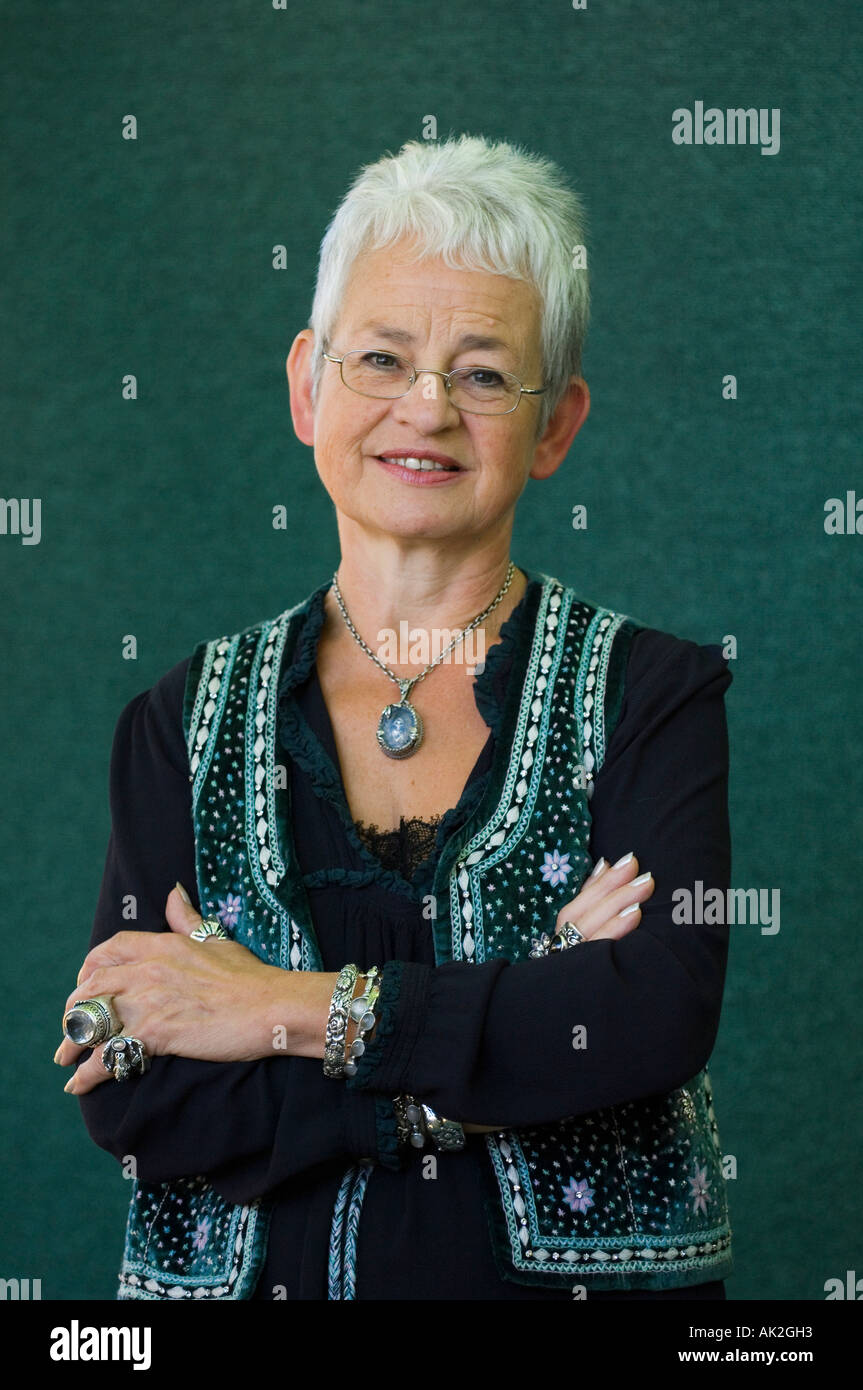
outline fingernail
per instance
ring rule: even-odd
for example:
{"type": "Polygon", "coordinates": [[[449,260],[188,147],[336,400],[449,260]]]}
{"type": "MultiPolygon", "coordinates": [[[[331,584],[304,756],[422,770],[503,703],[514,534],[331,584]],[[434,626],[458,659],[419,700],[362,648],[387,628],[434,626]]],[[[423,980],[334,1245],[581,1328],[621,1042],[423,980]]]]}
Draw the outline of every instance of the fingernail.
{"type": "Polygon", "coordinates": [[[640,875],[634,880],[631,882],[630,886],[635,886],[646,882],[652,878],[652,874],[648,871],[640,875]]]}
{"type": "Polygon", "coordinates": [[[192,906],[191,898],[183,885],[178,880],[175,885],[183,900],[187,905],[192,906]]]}
{"type": "Polygon", "coordinates": [[[605,858],[601,856],[597,862],[590,876],[592,878],[598,875],[606,864],[605,858]]]}
{"type": "Polygon", "coordinates": [[[630,852],[617,861],[613,866],[614,869],[624,866],[632,860],[633,856],[633,852],[630,852]]]}
{"type": "Polygon", "coordinates": [[[63,1044],[61,1043],[54,1055],[53,1059],[54,1063],[59,1064],[59,1057],[63,1044]]]}
{"type": "Polygon", "coordinates": [[[618,915],[620,917],[630,914],[639,909],[640,904],[636,903],[630,905],[621,911],[618,915]]]}
{"type": "Polygon", "coordinates": [[[74,1093],[74,1082],[75,1078],[71,1077],[63,1089],[67,1093],[74,1093]]]}

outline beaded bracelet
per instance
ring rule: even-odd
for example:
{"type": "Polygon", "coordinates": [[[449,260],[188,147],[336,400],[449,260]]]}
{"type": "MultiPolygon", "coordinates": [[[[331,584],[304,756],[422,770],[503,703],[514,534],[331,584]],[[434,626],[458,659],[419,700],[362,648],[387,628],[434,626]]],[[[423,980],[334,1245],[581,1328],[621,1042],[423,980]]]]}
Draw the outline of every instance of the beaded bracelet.
{"type": "Polygon", "coordinates": [[[437,1115],[432,1108],[408,1095],[394,1097],[393,1106],[397,1124],[397,1138],[400,1143],[416,1148],[423,1148],[429,1137],[438,1150],[444,1152],[461,1151],[466,1144],[465,1132],[460,1122],[449,1120],[437,1115]]]}
{"type": "Polygon", "coordinates": [[[398,1142],[403,1145],[409,1145],[416,1148],[424,1148],[426,1139],[422,1124],[422,1112],[414,1097],[409,1095],[401,1095],[394,1098],[393,1103],[393,1109],[396,1119],[398,1142]]]}
{"type": "Polygon", "coordinates": [[[373,1030],[378,1020],[375,1009],[381,986],[381,973],[378,967],[372,967],[363,977],[365,984],[364,992],[352,1001],[349,1011],[350,1018],[357,1023],[357,1031],[347,1051],[344,1061],[343,1074],[349,1077],[355,1076],[357,1072],[357,1059],[365,1053],[366,1039],[373,1030]]]}
{"type": "Polygon", "coordinates": [[[347,964],[340,970],[332,995],[326,1026],[323,1066],[324,1075],[333,1079],[341,1079],[344,1075],[345,1058],[344,1051],[349,1011],[359,970],[356,964],[347,964]]]}

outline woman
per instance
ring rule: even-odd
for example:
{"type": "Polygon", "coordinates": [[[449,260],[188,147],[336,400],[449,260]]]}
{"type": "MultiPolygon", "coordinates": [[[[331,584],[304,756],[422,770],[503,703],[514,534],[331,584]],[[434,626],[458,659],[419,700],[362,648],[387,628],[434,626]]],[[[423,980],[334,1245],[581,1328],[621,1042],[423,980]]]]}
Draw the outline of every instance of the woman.
{"type": "Polygon", "coordinates": [[[731,677],[720,654],[587,602],[550,575],[515,567],[509,556],[515,506],[529,478],[546,479],[561,465],[590,405],[579,365],[587,318],[587,276],[571,249],[584,243],[580,206],[553,166],[507,146],[465,137],[438,145],[411,144],[360,173],[325,235],[310,327],[297,335],[287,361],[293,421],[335,506],[341,554],[336,576],[278,617],[206,643],[125,708],[117,725],[111,770],[112,834],[90,951],[68,1003],[104,998],[111,1048],[60,1045],[91,1136],[136,1173],[118,1296],[138,1298],[721,1298],[731,1265],[728,1214],[706,1064],[718,1029],[728,939],[722,924],[677,925],[671,898],[701,882],[724,892],[730,870],[724,694],[731,677]],[[484,659],[469,664],[465,630],[484,639],[484,659]]]}

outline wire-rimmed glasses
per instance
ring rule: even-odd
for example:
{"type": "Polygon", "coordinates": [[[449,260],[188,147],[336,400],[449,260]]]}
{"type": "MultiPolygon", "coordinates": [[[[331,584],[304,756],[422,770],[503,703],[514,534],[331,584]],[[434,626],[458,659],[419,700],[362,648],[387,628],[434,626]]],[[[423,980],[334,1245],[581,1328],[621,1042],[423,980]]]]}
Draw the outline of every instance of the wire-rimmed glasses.
{"type": "Polygon", "coordinates": [[[501,369],[477,365],[458,368],[449,373],[416,367],[406,359],[387,350],[373,348],[352,350],[339,357],[323,350],[322,355],[327,361],[339,365],[342,382],[355,393],[376,399],[396,399],[409,393],[421,372],[442,377],[450,401],[458,410],[476,414],[493,415],[510,413],[516,409],[523,395],[541,395],[547,388],[524,387],[517,377],[501,369]]]}

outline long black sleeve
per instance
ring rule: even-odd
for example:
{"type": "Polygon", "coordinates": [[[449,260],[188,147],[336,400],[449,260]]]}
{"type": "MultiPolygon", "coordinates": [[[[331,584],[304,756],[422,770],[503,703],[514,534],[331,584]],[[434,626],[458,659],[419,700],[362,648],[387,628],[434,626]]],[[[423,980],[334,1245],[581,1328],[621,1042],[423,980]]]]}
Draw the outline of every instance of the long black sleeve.
{"type": "MultiPolygon", "coordinates": [[[[159,1055],[145,1076],[122,1083],[108,1081],[79,1098],[84,1120],[93,1141],[119,1159],[133,1154],[141,1180],[153,1182],[205,1173],[222,1196],[239,1202],[268,1191],[300,1172],[331,1161],[347,1162],[376,1154],[374,1097],[359,1095],[324,1077],[319,1060],[279,1055],[250,1063],[219,1063],[159,1055]]],[[[113,742],[110,776],[111,834],[90,943],[91,948],[121,930],[169,931],[164,914],[166,898],[178,879],[184,884],[198,909],[188,761],[181,721],[186,662],[175,665],[152,689],[133,698],[119,716],[113,742]],[[136,917],[126,916],[132,901],[136,917]]]]}
{"type": "MultiPolygon", "coordinates": [[[[620,940],[589,941],[546,958],[512,963],[500,959],[481,964],[394,962],[384,969],[385,1018],[350,1086],[390,1095],[409,1091],[449,1118],[510,1127],[540,1124],[677,1088],[699,1072],[712,1051],[718,1027],[728,948],[726,925],[680,925],[672,919],[674,891],[695,887],[727,889],[730,876],[730,840],[727,807],[728,752],[724,694],[732,678],[718,646],[702,646],[649,628],[638,633],[631,646],[623,704],[591,802],[591,854],[613,862],[633,849],[641,872],[652,871],[656,885],[638,927],[620,940]],[[576,1051],[571,1044],[574,1025],[587,1027],[587,1047],[576,1051]]],[[[573,888],[551,910],[550,932],[558,909],[576,894],[573,888]]]]}

